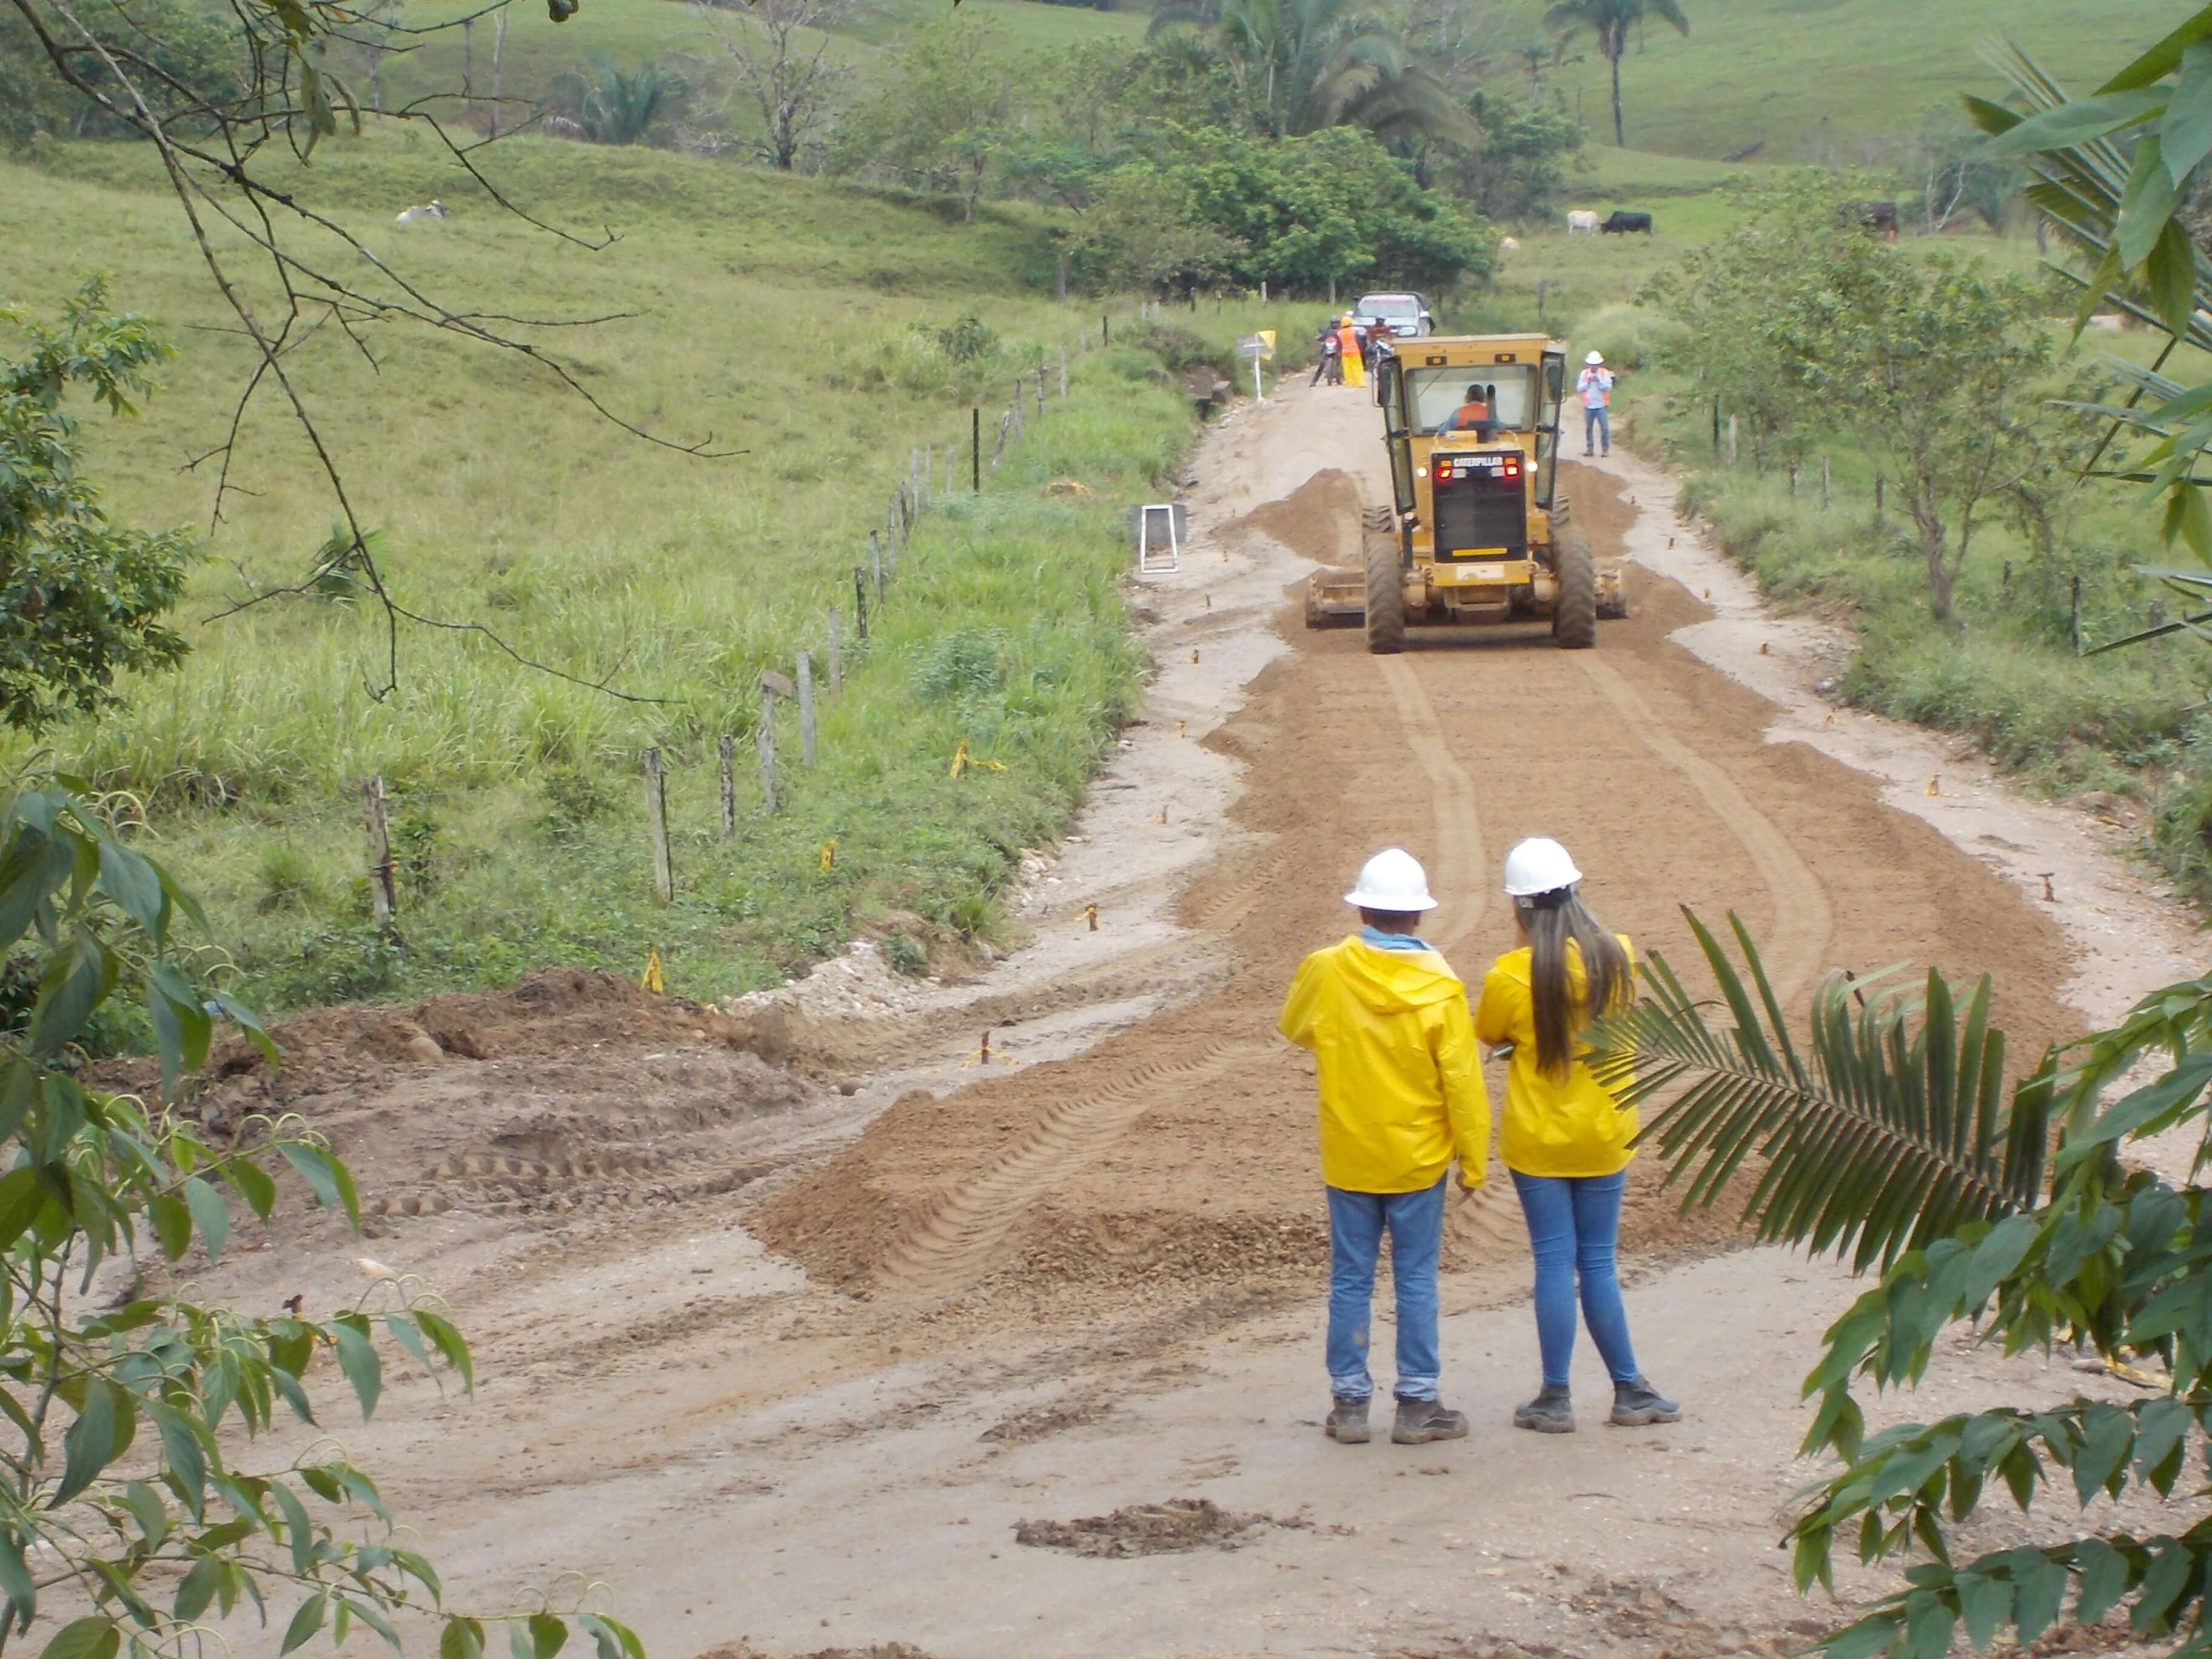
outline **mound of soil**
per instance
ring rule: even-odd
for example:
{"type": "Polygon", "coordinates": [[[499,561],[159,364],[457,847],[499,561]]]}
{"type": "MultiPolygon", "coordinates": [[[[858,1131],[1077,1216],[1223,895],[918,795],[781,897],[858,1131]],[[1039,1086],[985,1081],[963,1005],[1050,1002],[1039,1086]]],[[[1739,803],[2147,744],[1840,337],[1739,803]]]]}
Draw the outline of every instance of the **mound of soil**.
{"type": "Polygon", "coordinates": [[[1064,1522],[1021,1520],[1015,1528],[1016,1541],[1027,1546],[1059,1549],[1079,1555],[1116,1559],[1208,1548],[1234,1549],[1250,1540],[1249,1534],[1263,1528],[1302,1528],[1309,1524],[1302,1519],[1280,1520],[1261,1512],[1230,1511],[1206,1498],[1175,1498],[1161,1504],[1128,1505],[1107,1515],[1064,1522]]]}
{"type": "Polygon", "coordinates": [[[1284,498],[1263,504],[1234,521],[1231,534],[1249,532],[1265,535],[1296,554],[1328,566],[1356,562],[1358,550],[1356,538],[1346,546],[1347,528],[1357,530],[1362,501],[1358,483],[1349,473],[1334,469],[1318,472],[1284,498]]]}

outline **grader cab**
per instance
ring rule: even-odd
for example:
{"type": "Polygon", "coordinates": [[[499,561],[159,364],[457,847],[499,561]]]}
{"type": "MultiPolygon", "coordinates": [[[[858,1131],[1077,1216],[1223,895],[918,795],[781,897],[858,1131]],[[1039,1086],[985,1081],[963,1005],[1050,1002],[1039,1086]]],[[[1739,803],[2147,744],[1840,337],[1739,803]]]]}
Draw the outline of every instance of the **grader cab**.
{"type": "Polygon", "coordinates": [[[1393,477],[1393,506],[1369,508],[1363,527],[1364,569],[1318,571],[1310,581],[1305,611],[1309,628],[1364,622],[1371,653],[1401,651],[1407,626],[1549,619],[1556,643],[1571,650],[1595,645],[1598,617],[1626,615],[1619,569],[1596,568],[1588,538],[1567,526],[1567,501],[1556,486],[1559,421],[1567,379],[1565,349],[1540,334],[1416,338],[1395,343],[1380,355],[1374,378],[1393,477]]]}

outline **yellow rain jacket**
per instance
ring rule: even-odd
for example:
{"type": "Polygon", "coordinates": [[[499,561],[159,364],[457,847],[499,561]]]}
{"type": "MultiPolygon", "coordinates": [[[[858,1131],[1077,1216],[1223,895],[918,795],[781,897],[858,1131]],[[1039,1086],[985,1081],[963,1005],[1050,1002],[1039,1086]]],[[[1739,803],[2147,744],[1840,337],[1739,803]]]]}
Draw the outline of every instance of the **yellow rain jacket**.
{"type": "MultiPolygon", "coordinates": [[[[1582,1055],[1589,1051],[1579,1041],[1565,1078],[1546,1075],[1537,1068],[1529,949],[1525,947],[1500,956],[1486,977],[1474,1022],[1479,1037],[1486,1044],[1511,1043],[1507,1102],[1500,1128],[1499,1156],[1510,1170],[1531,1176],[1587,1177],[1611,1175],[1626,1167],[1633,1157],[1628,1145],[1638,1128],[1636,1112],[1620,1108],[1595,1079],[1582,1055]]],[[[1569,983],[1578,1002],[1586,994],[1586,977],[1578,950],[1569,942],[1569,983]]],[[[1620,935],[1620,942],[1634,961],[1631,941],[1620,935]]]]}
{"type": "Polygon", "coordinates": [[[1463,985],[1438,952],[1380,951],[1354,937],[1308,956],[1297,971],[1278,1024],[1282,1035],[1317,1057],[1322,1171],[1326,1184],[1343,1190],[1383,1194],[1419,1191],[1436,1184],[1456,1155],[1463,1187],[1480,1188],[1486,1176],[1491,1114],[1463,985]]]}

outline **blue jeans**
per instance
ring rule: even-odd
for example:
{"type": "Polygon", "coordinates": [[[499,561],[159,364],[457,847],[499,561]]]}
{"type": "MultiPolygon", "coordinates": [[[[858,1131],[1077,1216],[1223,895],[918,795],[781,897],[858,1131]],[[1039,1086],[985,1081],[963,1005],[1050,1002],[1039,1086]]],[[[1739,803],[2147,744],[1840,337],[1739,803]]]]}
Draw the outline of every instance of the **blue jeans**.
{"type": "Polygon", "coordinates": [[[1401,1400],[1436,1400],[1439,1376],[1437,1269],[1444,1210],[1445,1180],[1428,1188],[1403,1194],[1370,1194],[1330,1188],[1326,1190],[1333,1238],[1326,1361],[1334,1397],[1365,1400],[1374,1389],[1368,1367],[1372,1292],[1382,1240],[1386,1227],[1390,1239],[1397,1313],[1395,1395],[1401,1400]]]}
{"type": "Polygon", "coordinates": [[[1613,1381],[1625,1383],[1638,1376],[1616,1273],[1616,1248],[1626,1171],[1599,1177],[1536,1177],[1513,1172],[1534,1258],[1534,1303],[1540,1349],[1543,1383],[1551,1387],[1566,1387],[1576,1334],[1577,1276],[1583,1316],[1613,1381]]]}
{"type": "Polygon", "coordinates": [[[1609,453],[1609,411],[1606,407],[1585,408],[1585,447],[1586,453],[1595,447],[1609,453]]]}

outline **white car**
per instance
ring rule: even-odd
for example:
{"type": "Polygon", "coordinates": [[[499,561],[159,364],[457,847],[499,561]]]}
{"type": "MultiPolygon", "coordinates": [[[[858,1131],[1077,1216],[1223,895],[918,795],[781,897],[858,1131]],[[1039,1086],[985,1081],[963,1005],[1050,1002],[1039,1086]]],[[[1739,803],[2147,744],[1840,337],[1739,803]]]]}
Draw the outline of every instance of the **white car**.
{"type": "Polygon", "coordinates": [[[1383,325],[1395,337],[1418,337],[1433,333],[1435,325],[1431,308],[1424,295],[1409,292],[1366,294],[1356,301],[1351,311],[1355,319],[1383,325]]]}

